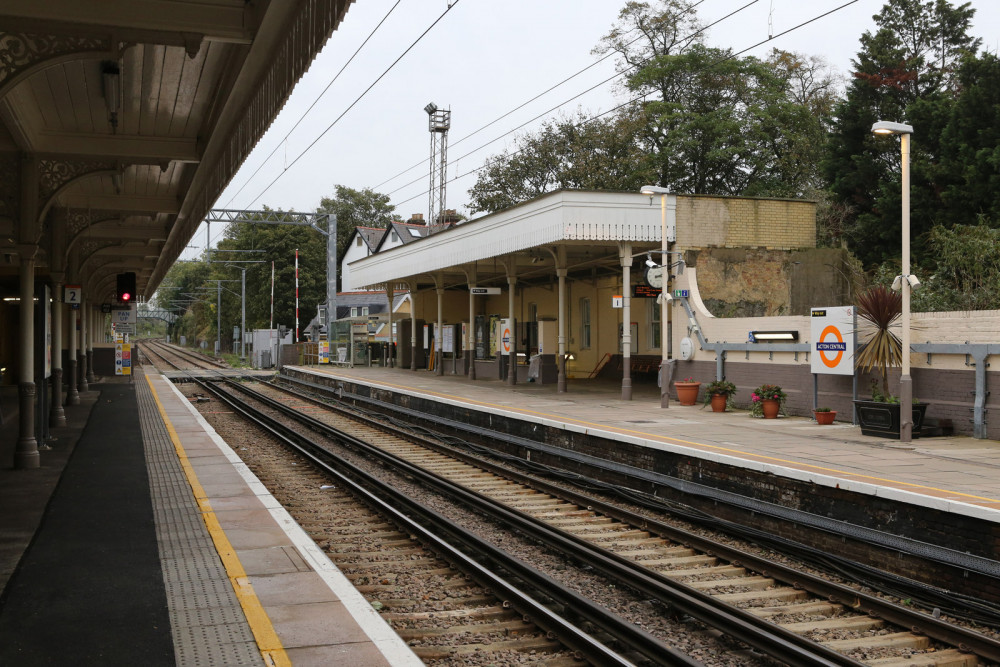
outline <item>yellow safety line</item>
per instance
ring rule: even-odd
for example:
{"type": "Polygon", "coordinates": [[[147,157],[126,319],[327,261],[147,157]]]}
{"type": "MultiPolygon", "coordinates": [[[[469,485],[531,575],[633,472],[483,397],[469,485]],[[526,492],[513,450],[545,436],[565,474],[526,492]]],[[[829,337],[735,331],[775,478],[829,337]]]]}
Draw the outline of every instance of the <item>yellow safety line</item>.
{"type": "Polygon", "coordinates": [[[1000,500],[914,483],[867,475],[791,460],[704,443],[654,434],[638,430],[622,428],[611,425],[589,422],[571,417],[497,404],[405,385],[399,385],[383,381],[377,381],[348,376],[351,380],[369,382],[393,388],[420,392],[465,403],[471,403],[482,406],[545,417],[558,421],[566,421],[581,425],[628,434],[639,435],[651,440],[688,445],[774,462],[865,480],[871,480],[942,493],[993,503],[1000,503],[1000,500]]]}
{"type": "Polygon", "coordinates": [[[256,595],[236,552],[229,541],[217,518],[190,462],[175,430],[165,411],[151,378],[147,374],[146,378],[156,404],[197,502],[208,531],[213,540],[258,646],[267,664],[277,667],[284,667],[292,664],[262,604],[256,595]]]}

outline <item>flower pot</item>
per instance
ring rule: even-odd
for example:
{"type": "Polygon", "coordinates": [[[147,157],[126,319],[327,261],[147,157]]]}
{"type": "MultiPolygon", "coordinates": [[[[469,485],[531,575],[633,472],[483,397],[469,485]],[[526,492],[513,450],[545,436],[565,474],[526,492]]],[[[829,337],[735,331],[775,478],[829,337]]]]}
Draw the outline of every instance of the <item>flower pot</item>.
{"type": "Polygon", "coordinates": [[[818,425],[831,425],[836,417],[837,411],[828,411],[822,412],[814,411],[814,416],[816,421],[818,425]]]}
{"type": "Polygon", "coordinates": [[[685,406],[692,406],[696,403],[701,382],[675,382],[674,384],[680,405],[685,406]]]}
{"type": "Polygon", "coordinates": [[[711,406],[713,412],[725,412],[727,407],[728,397],[726,394],[713,394],[711,397],[711,406]]]}
{"type": "Polygon", "coordinates": [[[766,419],[773,419],[777,418],[780,407],[780,401],[772,399],[763,399],[761,403],[763,416],[766,419]]]}

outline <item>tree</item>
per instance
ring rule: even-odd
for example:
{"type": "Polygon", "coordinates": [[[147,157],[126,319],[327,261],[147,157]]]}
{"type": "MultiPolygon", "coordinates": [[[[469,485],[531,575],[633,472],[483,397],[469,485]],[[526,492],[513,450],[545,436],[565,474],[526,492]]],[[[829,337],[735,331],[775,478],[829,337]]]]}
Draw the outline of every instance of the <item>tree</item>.
{"type": "Polygon", "coordinates": [[[900,245],[899,205],[900,195],[899,147],[896,142],[875,139],[870,132],[871,124],[879,119],[911,122],[916,132],[911,158],[913,204],[910,224],[915,256],[922,254],[925,234],[940,218],[941,206],[934,165],[939,162],[941,153],[940,135],[961,88],[955,85],[958,64],[977,50],[981,41],[969,35],[973,13],[968,4],[954,7],[946,0],[925,3],[918,0],[889,0],[874,18],[878,29],[864,34],[845,99],[836,108],[835,119],[822,168],[836,202],[854,211],[854,217],[844,225],[849,245],[868,266],[898,253],[900,245]]]}
{"type": "Polygon", "coordinates": [[[629,87],[638,92],[655,88],[663,97],[644,103],[647,122],[645,137],[658,184],[679,192],[727,195],[774,196],[798,196],[819,181],[815,167],[817,140],[823,133],[823,119],[807,106],[797,102],[791,91],[790,61],[763,62],[755,58],[736,58],[731,52],[695,44],[679,55],[657,55],[628,78],[629,87]]]}
{"type": "Polygon", "coordinates": [[[642,125],[641,116],[624,112],[605,119],[589,120],[581,114],[576,118],[546,121],[538,132],[518,137],[515,149],[490,158],[469,192],[472,212],[493,212],[505,209],[556,189],[567,188],[635,191],[651,178],[637,137],[642,125]]]}
{"type": "Polygon", "coordinates": [[[356,227],[361,226],[386,228],[393,220],[400,221],[399,217],[394,214],[394,208],[390,203],[390,196],[378,193],[369,188],[357,190],[338,184],[333,197],[324,197],[316,211],[320,213],[331,213],[337,215],[337,253],[338,259],[343,256],[350,237],[356,227]]]}

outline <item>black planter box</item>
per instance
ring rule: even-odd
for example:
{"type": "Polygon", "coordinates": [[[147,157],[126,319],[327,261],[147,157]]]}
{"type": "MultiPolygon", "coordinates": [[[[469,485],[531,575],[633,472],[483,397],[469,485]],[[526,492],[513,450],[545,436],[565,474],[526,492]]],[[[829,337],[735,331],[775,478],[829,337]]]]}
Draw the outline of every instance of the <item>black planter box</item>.
{"type": "MultiPolygon", "coordinates": [[[[854,402],[855,408],[862,435],[900,439],[900,404],[859,400],[854,402]]],[[[913,417],[912,437],[916,438],[920,436],[928,403],[912,403],[913,417]]]]}

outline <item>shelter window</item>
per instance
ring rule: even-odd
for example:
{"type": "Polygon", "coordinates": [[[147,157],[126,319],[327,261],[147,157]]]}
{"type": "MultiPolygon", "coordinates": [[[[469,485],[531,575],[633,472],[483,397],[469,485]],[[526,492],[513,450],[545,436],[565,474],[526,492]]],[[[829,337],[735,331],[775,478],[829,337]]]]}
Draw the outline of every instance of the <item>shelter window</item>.
{"type": "Polygon", "coordinates": [[[581,341],[580,345],[581,349],[589,349],[591,346],[591,321],[590,298],[582,298],[580,301],[580,307],[581,327],[580,331],[581,341]]]}
{"type": "Polygon", "coordinates": [[[660,304],[655,299],[646,299],[648,312],[647,320],[649,324],[648,341],[649,339],[651,348],[661,348],[661,314],[662,310],[660,304]]]}

